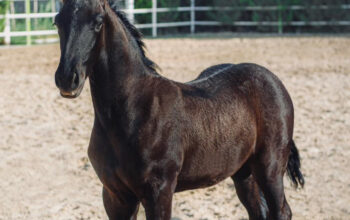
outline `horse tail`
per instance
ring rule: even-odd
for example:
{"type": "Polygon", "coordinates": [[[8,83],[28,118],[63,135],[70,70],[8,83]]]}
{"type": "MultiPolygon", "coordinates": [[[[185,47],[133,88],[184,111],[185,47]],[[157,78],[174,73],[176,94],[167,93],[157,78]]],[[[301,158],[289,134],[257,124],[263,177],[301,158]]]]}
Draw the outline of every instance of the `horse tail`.
{"type": "Polygon", "coordinates": [[[290,144],[291,153],[290,153],[288,162],[287,167],[287,173],[292,182],[296,189],[299,186],[303,187],[305,182],[304,179],[303,175],[300,170],[301,164],[298,150],[293,140],[291,140],[289,144],[290,144]]]}

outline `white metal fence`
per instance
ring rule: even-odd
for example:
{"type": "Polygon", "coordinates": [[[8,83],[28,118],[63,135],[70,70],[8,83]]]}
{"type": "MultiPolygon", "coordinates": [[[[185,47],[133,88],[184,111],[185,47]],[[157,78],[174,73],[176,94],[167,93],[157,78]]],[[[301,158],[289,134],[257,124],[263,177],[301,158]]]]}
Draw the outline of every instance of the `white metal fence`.
{"type": "MultiPolygon", "coordinates": [[[[211,26],[222,25],[222,23],[217,21],[200,21],[196,20],[196,12],[218,10],[218,8],[200,6],[196,6],[196,0],[191,0],[191,4],[187,7],[167,8],[157,8],[157,0],[152,0],[152,8],[142,9],[134,9],[134,0],[128,0],[124,11],[128,14],[130,20],[133,22],[135,14],[143,14],[152,13],[152,23],[144,24],[136,24],[136,27],[141,29],[146,28],[152,28],[152,37],[157,37],[157,32],[158,28],[189,26],[191,34],[196,32],[196,26],[211,26]],[[182,12],[190,12],[190,20],[187,21],[175,22],[157,23],[157,17],[158,13],[171,12],[173,11],[182,12]]],[[[31,36],[38,36],[57,35],[57,30],[30,30],[30,19],[37,18],[53,18],[57,14],[56,12],[48,13],[30,13],[30,6],[28,7],[30,0],[11,0],[14,1],[26,1],[26,13],[16,14],[12,14],[8,11],[5,15],[0,15],[0,19],[5,19],[5,28],[3,32],[0,32],[0,38],[5,38],[5,44],[11,44],[11,37],[18,37],[23,36],[27,37],[27,45],[31,44],[31,36]],[[11,19],[25,19],[27,24],[26,27],[26,31],[12,31],[10,23],[11,19]]],[[[309,22],[297,21],[292,21],[281,25],[300,26],[306,26],[304,25],[317,26],[336,25],[343,26],[350,26],[350,21],[313,21],[309,22]]],[[[264,26],[280,26],[282,22],[276,21],[256,22],[252,21],[235,21],[230,25],[237,26],[255,26],[259,25],[264,26]]],[[[254,6],[250,7],[245,7],[244,10],[257,11],[270,11],[279,10],[280,6],[266,6],[262,7],[258,6],[254,6]]],[[[299,10],[306,9],[302,6],[291,6],[286,8],[289,10],[299,10]]],[[[350,5],[342,5],[342,9],[350,9],[350,5]]],[[[328,10],[327,6],[318,6],[318,8],[328,10]]],[[[219,8],[221,10],[232,10],[232,8],[219,8]]]]}

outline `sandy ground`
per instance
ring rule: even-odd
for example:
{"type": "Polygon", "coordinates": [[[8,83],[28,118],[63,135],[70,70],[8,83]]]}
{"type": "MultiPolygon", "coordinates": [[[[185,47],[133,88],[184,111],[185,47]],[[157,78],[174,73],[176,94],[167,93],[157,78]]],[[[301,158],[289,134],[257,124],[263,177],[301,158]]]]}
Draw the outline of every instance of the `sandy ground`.
{"type": "MultiPolygon", "coordinates": [[[[163,69],[163,75],[179,81],[186,81],[192,79],[203,69],[213,64],[231,62],[254,62],[265,66],[278,75],[285,84],[291,95],[295,105],[295,140],[300,150],[302,161],[302,167],[306,180],[306,187],[302,190],[294,190],[287,181],[286,188],[287,198],[293,210],[295,219],[350,219],[350,46],[350,38],[334,38],[308,37],[306,38],[257,38],[213,39],[172,39],[146,40],[150,55],[163,69]]],[[[101,185],[94,172],[87,157],[87,147],[93,121],[93,109],[87,84],[81,97],[75,100],[67,100],[60,97],[54,83],[54,74],[59,58],[59,45],[0,49],[0,220],[15,219],[106,219],[101,197],[101,185]]],[[[233,184],[229,179],[213,187],[176,194],[173,206],[173,216],[181,220],[192,219],[247,219],[246,212],[236,196],[233,184]]],[[[144,219],[142,209],[139,218],[144,219]]]]}

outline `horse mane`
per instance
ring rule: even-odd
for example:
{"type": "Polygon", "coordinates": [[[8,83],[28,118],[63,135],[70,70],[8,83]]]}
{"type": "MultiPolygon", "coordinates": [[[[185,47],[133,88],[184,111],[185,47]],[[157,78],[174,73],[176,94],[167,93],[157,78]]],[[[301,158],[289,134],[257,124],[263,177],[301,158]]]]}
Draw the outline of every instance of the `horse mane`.
{"type": "Polygon", "coordinates": [[[114,0],[108,0],[108,2],[113,12],[117,15],[124,25],[127,30],[128,30],[130,34],[134,39],[140,51],[142,58],[143,63],[152,71],[157,72],[157,69],[159,69],[158,65],[147,57],[145,51],[146,47],[143,41],[143,36],[141,32],[132,24],[130,22],[127,17],[125,13],[119,10],[119,6],[118,1],[114,0]]]}

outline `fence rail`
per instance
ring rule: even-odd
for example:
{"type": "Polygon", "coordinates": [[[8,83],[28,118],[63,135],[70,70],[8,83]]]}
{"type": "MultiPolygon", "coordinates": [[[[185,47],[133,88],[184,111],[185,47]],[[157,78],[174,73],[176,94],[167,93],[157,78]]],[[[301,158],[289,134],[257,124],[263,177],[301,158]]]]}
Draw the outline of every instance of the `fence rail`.
{"type": "MultiPolygon", "coordinates": [[[[134,9],[133,0],[129,0],[132,4],[128,6],[124,11],[127,13],[129,18],[133,21],[136,14],[143,14],[152,13],[152,23],[144,24],[136,24],[136,27],[141,29],[148,28],[152,28],[152,36],[156,37],[158,28],[189,26],[192,34],[196,31],[196,26],[213,26],[222,25],[222,23],[217,21],[196,21],[196,12],[219,10],[238,10],[261,11],[268,11],[281,10],[280,6],[258,6],[238,7],[234,8],[230,7],[223,7],[219,8],[215,7],[199,6],[195,6],[195,0],[191,0],[191,5],[188,7],[166,8],[157,8],[157,0],[152,0],[153,8],[139,9],[134,9]],[[190,12],[190,21],[159,23],[157,21],[157,13],[171,12],[173,11],[180,12],[190,12]]],[[[24,19],[28,20],[38,18],[54,18],[57,13],[27,13],[15,14],[6,13],[5,15],[0,15],[0,19],[5,19],[5,28],[3,32],[0,32],[0,38],[5,38],[5,44],[11,44],[11,37],[27,36],[27,44],[30,44],[30,36],[38,36],[57,35],[57,30],[48,30],[34,31],[28,30],[28,24],[26,31],[17,31],[15,32],[11,31],[10,20],[13,19],[24,19]]],[[[234,21],[229,25],[238,26],[255,26],[259,25],[264,26],[278,26],[282,25],[297,26],[325,26],[329,25],[346,26],[350,26],[350,21],[312,21],[308,22],[302,21],[292,21],[288,22],[274,21],[264,21],[260,22],[248,21],[234,21]]],[[[303,6],[289,6],[283,8],[286,10],[302,10],[307,9],[303,6]]],[[[333,8],[329,6],[314,6],[310,8],[325,10],[333,8]]],[[[350,5],[342,5],[341,9],[350,9],[350,5]]],[[[14,1],[21,1],[19,0],[11,0],[14,1]]]]}

